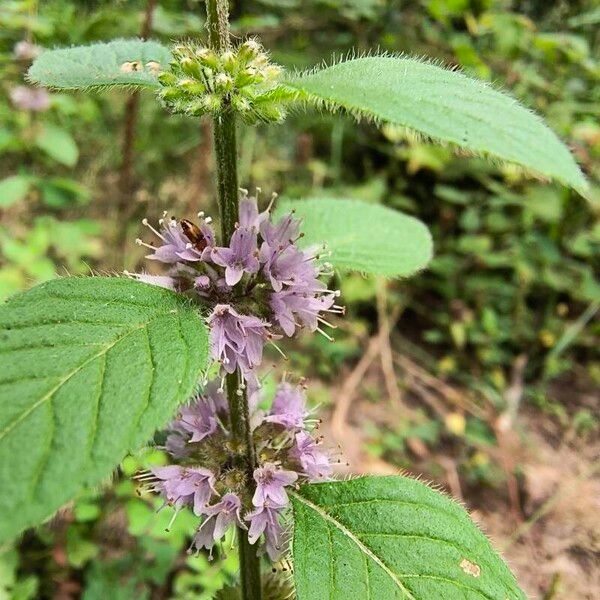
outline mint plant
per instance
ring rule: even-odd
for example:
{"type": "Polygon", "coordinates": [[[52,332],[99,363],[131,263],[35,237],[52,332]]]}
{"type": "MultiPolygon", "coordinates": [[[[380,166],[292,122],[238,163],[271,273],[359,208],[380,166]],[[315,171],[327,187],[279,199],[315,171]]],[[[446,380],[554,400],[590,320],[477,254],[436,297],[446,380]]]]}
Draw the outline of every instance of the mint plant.
{"type": "Polygon", "coordinates": [[[332,458],[307,409],[303,378],[289,374],[270,398],[265,398],[260,371],[264,347],[307,330],[330,337],[330,314],[344,314],[338,292],[327,285],[336,268],[392,277],[411,276],[428,265],[433,243],[425,226],[415,219],[383,207],[336,198],[270,200],[267,207],[238,186],[236,124],[282,123],[288,110],[315,107],[397,125],[464,150],[508,162],[586,193],[587,182],[568,150],[540,119],[507,95],[463,75],[420,60],[376,54],[348,59],[305,73],[289,74],[272,62],[258,40],[230,41],[227,0],[206,0],[208,40],[179,42],[169,49],[153,41],[125,40],[43,52],[29,69],[30,81],[51,88],[88,90],[117,87],[153,89],[166,111],[214,121],[219,232],[203,212],[194,221],[163,216],[138,243],[148,249],[147,259],[165,264],[165,274],[126,273],[124,277],[62,278],[40,285],[11,299],[0,311],[2,352],[0,434],[0,540],[6,540],[45,520],[80,490],[104,482],[125,454],[148,442],[158,428],[165,430],[161,442],[171,463],[138,475],[143,486],[160,495],[175,517],[186,506],[198,517],[190,550],[209,549],[231,529],[236,531],[240,561],[240,586],[231,594],[246,600],[290,596],[264,575],[266,563],[287,556],[293,566],[295,594],[300,600],[324,598],[525,598],[511,573],[461,506],[424,484],[403,476],[358,478],[337,482],[333,476],[332,458]]]}

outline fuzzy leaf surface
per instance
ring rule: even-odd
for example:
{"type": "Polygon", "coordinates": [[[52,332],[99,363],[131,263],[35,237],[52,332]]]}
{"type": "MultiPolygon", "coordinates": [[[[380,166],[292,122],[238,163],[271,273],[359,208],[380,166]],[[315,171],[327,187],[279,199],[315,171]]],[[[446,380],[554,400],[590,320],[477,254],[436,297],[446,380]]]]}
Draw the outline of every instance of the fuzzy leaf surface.
{"type": "Polygon", "coordinates": [[[293,556],[295,581],[298,600],[399,599],[430,600],[434,598],[449,600],[526,600],[507,566],[494,551],[487,539],[471,520],[465,510],[450,499],[416,480],[400,476],[384,477],[364,477],[346,481],[305,485],[292,494],[294,521],[293,556]]]}
{"type": "Polygon", "coordinates": [[[286,83],[300,92],[300,97],[318,105],[333,109],[340,107],[355,115],[401,125],[435,139],[450,143],[474,153],[481,154],[513,163],[549,178],[553,178],[582,192],[587,190],[588,184],[569,150],[537,115],[518,103],[515,99],[494,89],[484,82],[422,61],[407,58],[371,56],[346,61],[292,78],[286,83]]]}
{"type": "Polygon", "coordinates": [[[302,221],[300,230],[304,235],[298,242],[301,247],[321,246],[325,242],[331,254],[325,258],[336,268],[343,270],[353,270],[392,277],[406,277],[424,268],[432,258],[432,239],[427,227],[419,220],[383,206],[350,199],[315,198],[299,201],[281,200],[275,215],[280,216],[295,209],[295,216],[302,221]]]}
{"type": "Polygon", "coordinates": [[[40,285],[9,300],[0,310],[0,486],[0,543],[48,517],[82,488],[97,485],[106,480],[128,450],[134,450],[149,440],[155,430],[166,423],[178,405],[188,399],[207,361],[208,349],[207,332],[198,311],[185,299],[167,290],[123,278],[95,277],[58,279],[40,285]]]}
{"type": "Polygon", "coordinates": [[[144,41],[143,40],[117,40],[76,47],[47,50],[36,59],[28,71],[28,78],[31,82],[55,89],[78,89],[83,90],[116,86],[137,87],[158,87],[157,73],[158,67],[152,63],[157,63],[162,71],[167,68],[172,57],[169,49],[155,41],[144,41]]]}

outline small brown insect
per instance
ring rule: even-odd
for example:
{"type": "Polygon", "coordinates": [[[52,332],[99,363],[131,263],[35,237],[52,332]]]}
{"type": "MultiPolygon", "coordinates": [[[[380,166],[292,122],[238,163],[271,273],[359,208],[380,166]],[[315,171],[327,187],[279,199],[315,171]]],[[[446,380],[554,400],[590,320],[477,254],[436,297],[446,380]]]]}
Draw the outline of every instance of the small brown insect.
{"type": "Polygon", "coordinates": [[[181,219],[180,222],[184,235],[187,237],[193,246],[197,251],[201,252],[208,246],[207,241],[204,235],[201,230],[197,225],[190,221],[186,219],[181,219]]]}

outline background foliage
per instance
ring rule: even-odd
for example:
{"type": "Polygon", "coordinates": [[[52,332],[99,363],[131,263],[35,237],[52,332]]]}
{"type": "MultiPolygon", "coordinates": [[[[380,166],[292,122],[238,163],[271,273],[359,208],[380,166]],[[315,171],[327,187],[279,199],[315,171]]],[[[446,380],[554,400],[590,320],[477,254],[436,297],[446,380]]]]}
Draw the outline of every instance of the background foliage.
{"type": "MultiPolygon", "coordinates": [[[[531,479],[521,445],[534,448],[547,462],[567,462],[564,452],[573,451],[583,474],[597,467],[587,462],[598,442],[597,392],[600,385],[599,326],[600,172],[599,15],[595,0],[277,0],[240,0],[234,3],[234,28],[236,35],[259,34],[277,62],[299,70],[332,56],[376,46],[388,52],[426,55],[507,89],[540,114],[570,146],[592,183],[590,198],[525,176],[515,169],[462,155],[406,134],[400,126],[379,127],[314,112],[290,116],[285,127],[241,128],[240,178],[245,187],[279,191],[289,198],[345,196],[404,210],[429,224],[436,245],[432,266],[413,279],[389,286],[377,278],[338,276],[349,316],[341,326],[335,344],[316,339],[289,350],[292,363],[313,375],[313,401],[331,406],[331,431],[343,423],[338,395],[351,368],[340,373],[344,359],[358,367],[381,332],[391,330],[389,354],[380,347],[382,369],[365,369],[359,403],[349,425],[360,432],[361,448],[342,438],[347,454],[361,456],[353,468],[372,471],[405,466],[439,481],[472,506],[498,515],[514,514],[513,529],[531,517],[560,487],[543,494],[544,480],[531,479]]],[[[23,39],[48,48],[139,35],[147,2],[6,0],[0,8],[0,296],[5,297],[58,274],[135,269],[142,255],[131,242],[138,235],[140,218],[168,209],[183,217],[212,208],[209,126],[177,117],[165,118],[149,92],[136,97],[108,91],[94,95],[50,93],[47,107],[39,111],[18,109],[13,96],[30,62],[15,55],[15,45],[23,39]],[[131,121],[132,105],[138,106],[137,122],[131,121]],[[122,158],[132,149],[132,165],[122,158]]],[[[103,598],[109,589],[123,598],[208,598],[231,579],[236,567],[232,553],[216,552],[216,560],[185,555],[191,516],[180,514],[168,534],[164,530],[170,516],[136,495],[129,477],[144,465],[162,460],[159,452],[151,452],[125,460],[114,486],[82,496],[50,524],[28,534],[13,547],[5,547],[0,560],[0,598],[103,598]]],[[[194,0],[162,0],[153,4],[151,36],[164,42],[202,32],[204,7],[194,0]]],[[[567,597],[556,569],[534,566],[539,575],[525,585],[532,597],[567,597]]],[[[581,570],[598,548],[577,537],[581,570]]],[[[587,580],[584,593],[594,594],[593,581],[587,580]]],[[[508,558],[518,562],[521,544],[508,558]]]]}

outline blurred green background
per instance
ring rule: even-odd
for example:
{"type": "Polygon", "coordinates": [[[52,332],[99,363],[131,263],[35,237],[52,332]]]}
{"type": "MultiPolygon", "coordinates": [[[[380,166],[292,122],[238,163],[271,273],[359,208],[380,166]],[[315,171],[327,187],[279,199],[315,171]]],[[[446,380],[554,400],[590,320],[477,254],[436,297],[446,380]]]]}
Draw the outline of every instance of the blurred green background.
{"type": "MultiPolygon", "coordinates": [[[[240,182],[252,191],[258,185],[267,199],[273,190],[292,198],[322,194],[385,204],[421,218],[433,232],[436,255],[429,269],[409,281],[391,283],[355,275],[336,277],[349,313],[338,325],[335,345],[322,338],[306,338],[288,349],[288,369],[309,375],[311,400],[325,412],[325,428],[355,472],[395,472],[401,468],[435,481],[464,502],[501,547],[532,599],[600,597],[598,512],[600,405],[600,268],[600,6],[596,0],[237,0],[231,4],[235,36],[258,35],[278,63],[298,70],[356,49],[424,55],[505,88],[542,116],[569,145],[593,185],[587,201],[568,189],[528,178],[515,168],[453,153],[390,126],[375,127],[343,116],[293,113],[281,127],[240,128],[240,182]]],[[[2,298],[57,275],[140,269],[143,255],[133,241],[141,233],[140,218],[157,218],[164,209],[188,219],[201,209],[214,214],[210,123],[166,116],[150,94],[66,94],[30,88],[23,77],[38,49],[140,35],[146,29],[161,41],[203,36],[204,7],[201,1],[3,0],[0,4],[0,292],[2,298]]],[[[0,599],[139,598],[205,600],[235,578],[236,560],[227,543],[213,558],[186,555],[195,519],[182,512],[168,534],[169,510],[158,512],[152,498],[138,495],[131,477],[139,469],[164,459],[157,450],[126,458],[113,484],[79,498],[51,521],[0,552],[0,599]]]]}

